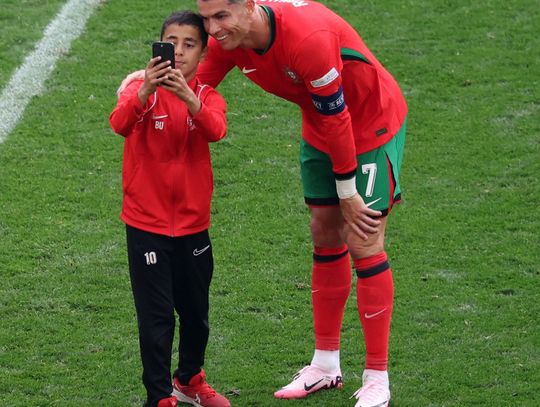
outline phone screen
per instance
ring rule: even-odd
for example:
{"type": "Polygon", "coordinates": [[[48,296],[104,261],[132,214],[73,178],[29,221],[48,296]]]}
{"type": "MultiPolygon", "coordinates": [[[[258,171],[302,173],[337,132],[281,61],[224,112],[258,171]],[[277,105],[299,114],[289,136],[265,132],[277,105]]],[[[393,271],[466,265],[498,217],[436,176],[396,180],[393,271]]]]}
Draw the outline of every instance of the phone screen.
{"type": "Polygon", "coordinates": [[[152,57],[161,56],[161,61],[159,63],[163,62],[167,60],[171,61],[170,67],[174,70],[175,66],[174,43],[166,42],[159,41],[153,43],[152,48],[152,57]]]}

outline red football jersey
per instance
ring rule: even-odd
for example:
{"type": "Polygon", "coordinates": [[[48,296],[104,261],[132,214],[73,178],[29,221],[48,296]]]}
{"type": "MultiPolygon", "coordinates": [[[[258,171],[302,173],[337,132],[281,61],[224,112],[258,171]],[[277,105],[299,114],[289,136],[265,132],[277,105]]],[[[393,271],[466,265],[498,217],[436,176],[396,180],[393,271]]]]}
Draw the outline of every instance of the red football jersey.
{"type": "Polygon", "coordinates": [[[270,45],[265,51],[239,48],[225,52],[214,38],[210,38],[207,58],[199,67],[197,74],[201,81],[215,87],[235,65],[250,79],[266,91],[300,105],[302,113],[302,136],[309,144],[330,155],[335,173],[339,175],[349,174],[357,168],[356,155],[376,148],[390,140],[399,131],[407,112],[406,103],[396,81],[371,53],[355,30],[343,19],[320,3],[301,0],[259,0],[258,4],[263,7],[269,17],[272,37],[270,45]]]}
{"type": "Polygon", "coordinates": [[[194,79],[189,84],[201,102],[201,109],[194,117],[189,113],[187,106],[172,93],[160,87],[148,100],[144,107],[136,95],[143,82],[139,80],[131,82],[120,95],[117,105],[109,117],[112,130],[125,137],[122,178],[123,200],[121,219],[129,225],[145,231],[176,237],[200,232],[209,228],[211,198],[213,190],[213,180],[210,155],[208,143],[223,138],[226,133],[225,101],[218,92],[194,79]]]}

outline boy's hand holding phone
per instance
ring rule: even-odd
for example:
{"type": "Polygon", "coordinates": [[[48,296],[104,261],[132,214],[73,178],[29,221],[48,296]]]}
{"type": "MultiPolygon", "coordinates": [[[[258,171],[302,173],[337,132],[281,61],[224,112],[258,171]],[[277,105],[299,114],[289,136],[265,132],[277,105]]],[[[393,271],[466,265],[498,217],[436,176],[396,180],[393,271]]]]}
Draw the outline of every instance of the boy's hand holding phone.
{"type": "Polygon", "coordinates": [[[194,115],[198,113],[201,107],[201,103],[194,93],[189,87],[180,69],[175,69],[175,55],[174,44],[167,42],[158,41],[153,43],[152,48],[152,58],[148,63],[144,72],[144,82],[138,93],[139,99],[144,106],[150,95],[156,91],[157,86],[161,86],[165,89],[173,93],[186,104],[191,114],[194,115]]]}
{"type": "Polygon", "coordinates": [[[161,86],[165,89],[173,93],[181,100],[186,104],[191,114],[194,115],[198,113],[201,107],[201,103],[195,94],[189,86],[182,73],[179,69],[172,69],[168,75],[168,78],[163,82],[161,86]]]}
{"type": "Polygon", "coordinates": [[[156,87],[163,83],[167,78],[167,74],[175,67],[174,44],[167,42],[157,41],[152,44],[152,57],[146,67],[144,78],[144,83],[138,94],[140,100],[144,105],[148,98],[156,89],[156,87]]]}
{"type": "Polygon", "coordinates": [[[160,62],[161,58],[160,56],[150,59],[145,69],[144,74],[144,82],[139,90],[138,95],[140,100],[142,104],[145,104],[149,96],[156,90],[157,86],[164,82],[167,78],[167,74],[171,71],[170,61],[166,61],[160,62]]]}

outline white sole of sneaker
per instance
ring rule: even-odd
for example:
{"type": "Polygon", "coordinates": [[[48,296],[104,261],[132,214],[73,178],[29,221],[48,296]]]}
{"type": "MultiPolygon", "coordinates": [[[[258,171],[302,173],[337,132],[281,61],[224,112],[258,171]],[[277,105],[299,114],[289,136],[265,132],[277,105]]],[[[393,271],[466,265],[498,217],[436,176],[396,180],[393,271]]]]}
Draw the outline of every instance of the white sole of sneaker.
{"type": "Polygon", "coordinates": [[[187,396],[173,388],[173,395],[177,398],[178,402],[187,403],[188,403],[196,407],[204,407],[198,402],[201,400],[197,400],[198,396],[195,400],[187,396]]]}
{"type": "MultiPolygon", "coordinates": [[[[389,399],[388,401],[383,402],[376,405],[370,406],[368,407],[388,407],[389,403],[389,399]]],[[[360,407],[362,407],[361,405],[360,407]]]]}

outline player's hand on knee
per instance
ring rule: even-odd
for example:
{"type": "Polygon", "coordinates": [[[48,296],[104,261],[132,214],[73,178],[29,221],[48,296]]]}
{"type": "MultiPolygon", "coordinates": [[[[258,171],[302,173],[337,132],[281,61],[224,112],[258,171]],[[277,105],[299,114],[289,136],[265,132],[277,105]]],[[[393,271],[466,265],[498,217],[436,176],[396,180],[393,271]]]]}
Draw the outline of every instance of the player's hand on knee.
{"type": "Polygon", "coordinates": [[[366,206],[362,198],[358,193],[353,196],[345,199],[340,199],[340,206],[343,217],[345,221],[358,236],[364,240],[368,240],[368,234],[373,234],[378,232],[378,227],[381,222],[377,218],[383,214],[380,211],[374,210],[366,206]]]}

